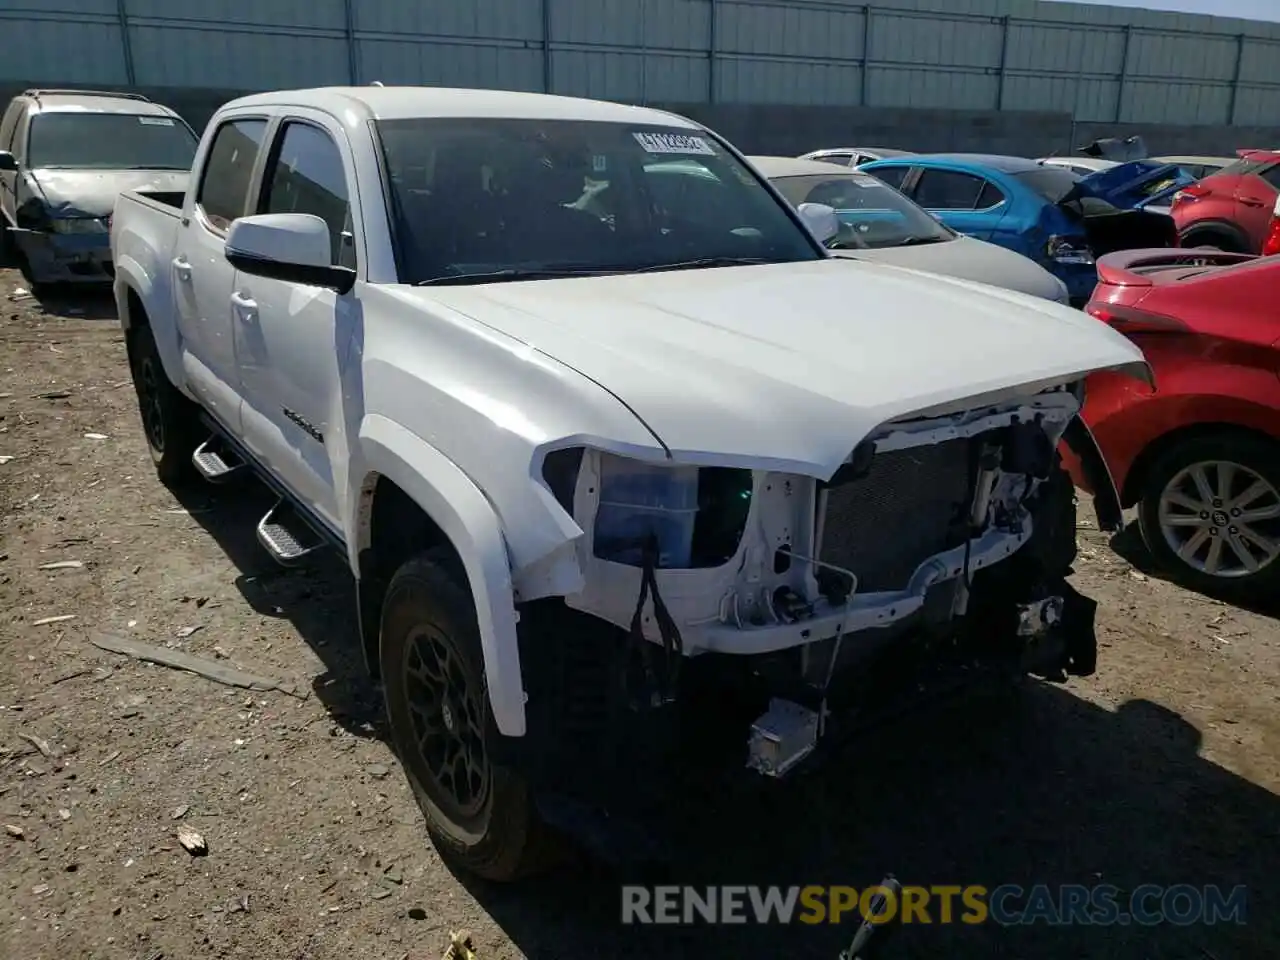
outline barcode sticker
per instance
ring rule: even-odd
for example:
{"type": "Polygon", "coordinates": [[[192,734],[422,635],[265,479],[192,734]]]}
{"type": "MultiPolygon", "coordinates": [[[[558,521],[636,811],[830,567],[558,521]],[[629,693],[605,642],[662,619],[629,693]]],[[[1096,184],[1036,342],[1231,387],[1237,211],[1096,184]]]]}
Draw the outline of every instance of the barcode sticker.
{"type": "Polygon", "coordinates": [[[688,154],[715,156],[715,151],[705,138],[682,134],[637,132],[632,135],[647,152],[658,154],[688,154]]]}

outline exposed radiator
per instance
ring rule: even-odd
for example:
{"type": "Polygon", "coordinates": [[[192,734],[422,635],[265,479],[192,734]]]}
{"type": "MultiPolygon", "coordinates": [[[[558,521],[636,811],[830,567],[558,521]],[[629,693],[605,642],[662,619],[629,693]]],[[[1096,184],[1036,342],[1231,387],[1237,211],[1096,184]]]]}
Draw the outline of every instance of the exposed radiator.
{"type": "Polygon", "coordinates": [[[921,562],[951,546],[970,503],[969,454],[971,439],[961,438],[942,443],[874,455],[867,475],[828,488],[819,559],[856,573],[859,593],[903,589],[921,562]]]}

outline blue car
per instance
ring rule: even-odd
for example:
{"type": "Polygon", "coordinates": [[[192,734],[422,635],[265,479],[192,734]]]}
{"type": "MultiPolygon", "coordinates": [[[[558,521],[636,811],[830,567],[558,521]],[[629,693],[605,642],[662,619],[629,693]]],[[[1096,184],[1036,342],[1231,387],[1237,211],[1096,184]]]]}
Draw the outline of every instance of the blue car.
{"type": "Polygon", "coordinates": [[[957,232],[1000,245],[1034,260],[1066,284],[1071,304],[1084,306],[1097,282],[1095,258],[1115,250],[1175,246],[1178,234],[1171,216],[1141,209],[1168,197],[1191,181],[1177,166],[1146,160],[1131,161],[1088,176],[1026,158],[971,154],[929,154],[887,159],[862,165],[861,170],[896,188],[957,232]]]}

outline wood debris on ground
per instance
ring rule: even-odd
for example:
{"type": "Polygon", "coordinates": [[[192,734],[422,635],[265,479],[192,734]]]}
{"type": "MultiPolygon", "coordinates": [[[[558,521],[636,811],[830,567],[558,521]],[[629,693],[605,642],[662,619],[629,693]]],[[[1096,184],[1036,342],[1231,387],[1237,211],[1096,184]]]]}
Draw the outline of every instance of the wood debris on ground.
{"type": "Polygon", "coordinates": [[[293,685],[280,680],[252,674],[181,651],[153,645],[115,634],[100,634],[90,639],[91,643],[98,648],[156,664],[190,672],[222,684],[239,688],[262,691],[274,690],[301,699],[306,699],[306,692],[301,692],[293,685]]]}
{"type": "Polygon", "coordinates": [[[207,842],[203,836],[192,828],[184,825],[178,828],[176,835],[178,841],[188,853],[194,856],[204,856],[208,854],[208,847],[207,842]]]}
{"type": "Polygon", "coordinates": [[[450,944],[441,960],[477,960],[470,931],[464,930],[450,933],[450,944]]]}

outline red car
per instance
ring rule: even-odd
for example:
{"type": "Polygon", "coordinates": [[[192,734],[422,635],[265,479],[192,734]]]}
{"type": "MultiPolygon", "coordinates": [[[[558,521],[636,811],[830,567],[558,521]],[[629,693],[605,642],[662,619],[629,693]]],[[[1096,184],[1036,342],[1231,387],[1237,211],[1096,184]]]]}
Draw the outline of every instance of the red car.
{"type": "MultiPolygon", "coordinates": [[[[1137,506],[1142,537],[1158,564],[1206,593],[1230,593],[1244,600],[1280,596],[1280,306],[1280,259],[1217,252],[1159,250],[1123,250],[1098,260],[1099,282],[1086,311],[1128,336],[1143,350],[1155,376],[1155,390],[1116,374],[1094,374],[1087,383],[1083,418],[1093,431],[1126,507],[1137,506]]],[[[1087,488],[1078,469],[1072,469],[1078,485],[1087,488]]]]}
{"type": "Polygon", "coordinates": [[[1171,212],[1179,231],[1181,247],[1213,247],[1227,252],[1259,253],[1269,232],[1272,216],[1280,186],[1280,151],[1266,150],[1239,151],[1240,159],[1230,166],[1179,191],[1174,195],[1171,212]]]}

